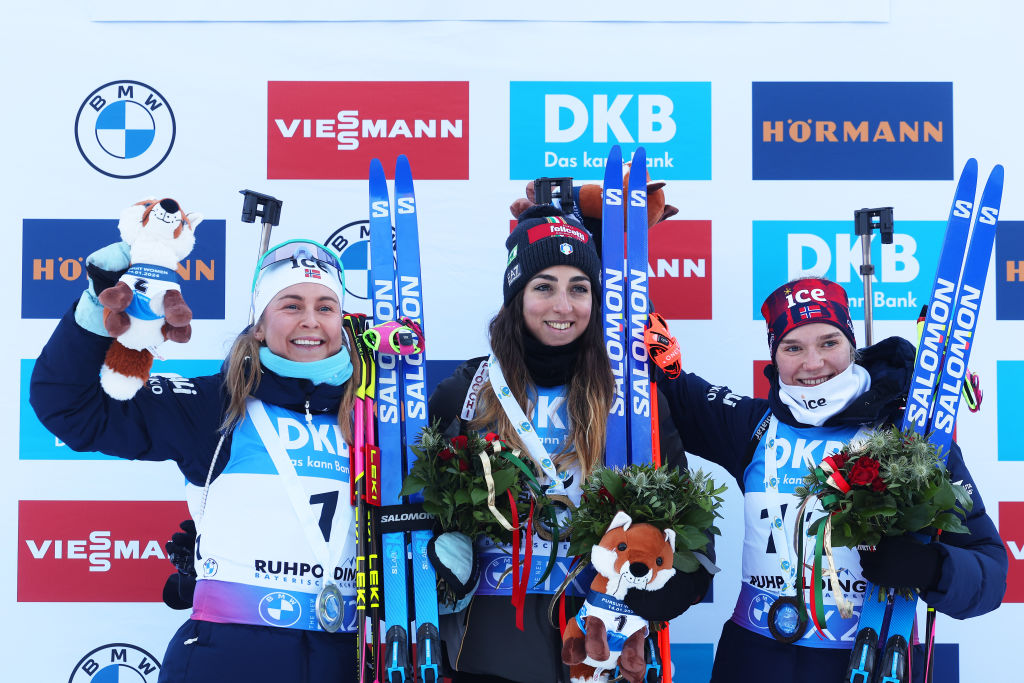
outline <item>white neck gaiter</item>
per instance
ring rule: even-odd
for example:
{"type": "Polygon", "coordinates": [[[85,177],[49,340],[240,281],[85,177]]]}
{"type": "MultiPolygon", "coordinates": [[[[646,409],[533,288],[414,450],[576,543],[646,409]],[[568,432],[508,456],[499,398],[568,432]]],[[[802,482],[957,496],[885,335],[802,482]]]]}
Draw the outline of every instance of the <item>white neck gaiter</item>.
{"type": "Polygon", "coordinates": [[[852,362],[846,370],[829,380],[818,385],[809,387],[788,385],[780,382],[780,397],[783,403],[789,407],[793,415],[800,423],[812,426],[821,426],[826,421],[846,408],[851,402],[869,389],[871,381],[867,370],[852,362]]]}

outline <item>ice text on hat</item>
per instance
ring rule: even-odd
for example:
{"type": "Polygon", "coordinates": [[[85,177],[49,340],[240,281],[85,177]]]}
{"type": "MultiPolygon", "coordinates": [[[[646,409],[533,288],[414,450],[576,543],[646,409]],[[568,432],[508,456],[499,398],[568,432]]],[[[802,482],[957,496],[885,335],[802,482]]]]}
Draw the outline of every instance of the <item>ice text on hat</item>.
{"type": "Polygon", "coordinates": [[[803,304],[810,303],[812,300],[820,302],[827,302],[824,290],[819,288],[812,289],[802,289],[795,291],[786,291],[787,308],[791,308],[799,304],[803,304]]]}

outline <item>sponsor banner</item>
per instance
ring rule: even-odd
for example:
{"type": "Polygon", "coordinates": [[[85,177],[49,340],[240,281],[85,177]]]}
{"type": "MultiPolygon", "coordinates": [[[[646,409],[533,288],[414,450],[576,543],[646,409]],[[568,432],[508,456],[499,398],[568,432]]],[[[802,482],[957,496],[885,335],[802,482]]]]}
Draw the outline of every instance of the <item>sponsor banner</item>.
{"type": "MultiPolygon", "coordinates": [[[[761,320],[760,307],[765,298],[781,284],[800,277],[824,277],[843,285],[849,298],[851,315],[854,320],[863,320],[864,305],[863,282],[858,270],[863,261],[859,239],[854,233],[852,221],[754,221],[752,233],[753,252],[753,320],[761,320]]],[[[945,221],[896,221],[893,244],[883,246],[880,239],[872,239],[871,260],[876,269],[872,289],[874,319],[916,321],[922,306],[928,302],[945,228],[945,221]]]]}
{"type": "MultiPolygon", "coordinates": [[[[94,452],[76,452],[50,433],[39,421],[29,402],[30,381],[35,361],[31,359],[21,359],[20,364],[20,399],[19,460],[96,460],[115,459],[103,454],[94,452]]],[[[222,360],[155,360],[152,373],[172,377],[172,391],[184,394],[194,393],[191,383],[185,378],[214,374],[221,368],[222,360]]],[[[142,390],[152,390],[151,387],[142,390]]]]}
{"type": "Polygon", "coordinates": [[[667,220],[653,226],[649,231],[649,265],[650,297],[657,311],[668,320],[712,320],[712,282],[711,221],[689,220],[667,220]]]}
{"type": "Polygon", "coordinates": [[[754,180],[846,180],[869,179],[900,180],[947,180],[953,178],[953,98],[951,82],[753,82],[752,87],[752,159],[754,180]]]}
{"type": "Polygon", "coordinates": [[[469,123],[469,86],[467,82],[269,81],[267,101],[267,178],[272,179],[366,179],[371,158],[379,158],[388,174],[392,173],[398,154],[407,155],[417,180],[440,179],[468,179],[469,123]]]}
{"type": "Polygon", "coordinates": [[[184,501],[67,501],[23,500],[18,502],[18,563],[17,602],[161,602],[163,584],[174,569],[167,559],[163,546],[182,520],[190,517],[184,501]]]}
{"type": "Polygon", "coordinates": [[[510,178],[531,179],[544,176],[571,176],[578,180],[602,180],[604,164],[611,144],[624,145],[623,154],[627,160],[637,145],[645,146],[649,173],[655,179],[709,180],[711,176],[711,84],[707,82],[532,82],[510,82],[510,178]]]}
{"type": "Polygon", "coordinates": [[[1021,387],[1024,387],[1024,361],[1016,360],[996,360],[998,401],[996,405],[997,411],[997,460],[1002,461],[1024,461],[1024,443],[1020,438],[1019,425],[1024,423],[1024,403],[1021,399],[1021,387]]]}
{"type": "MultiPolygon", "coordinates": [[[[120,239],[117,219],[37,219],[25,218],[23,222],[21,317],[28,319],[57,319],[65,314],[87,286],[86,259],[90,253],[120,239]]],[[[225,251],[225,220],[204,219],[196,231],[196,243],[191,253],[180,263],[177,271],[182,280],[181,292],[196,319],[225,319],[224,271],[225,251]]]]}
{"type": "Polygon", "coordinates": [[[169,155],[175,141],[176,123],[170,104],[155,88],[137,81],[124,80],[110,82],[95,89],[84,98],[77,112],[75,123],[76,142],[83,159],[95,170],[111,178],[124,179],[140,177],[157,168],[169,155]]]}
{"type": "Polygon", "coordinates": [[[1024,221],[1010,221],[1000,220],[996,234],[995,251],[995,281],[996,319],[1001,320],[1024,320],[1024,221]]]}
{"type": "Polygon", "coordinates": [[[1003,599],[1003,603],[1024,603],[1024,502],[1000,501],[998,505],[999,519],[999,533],[1007,549],[1009,564],[1007,580],[1007,589],[1003,599]]]}

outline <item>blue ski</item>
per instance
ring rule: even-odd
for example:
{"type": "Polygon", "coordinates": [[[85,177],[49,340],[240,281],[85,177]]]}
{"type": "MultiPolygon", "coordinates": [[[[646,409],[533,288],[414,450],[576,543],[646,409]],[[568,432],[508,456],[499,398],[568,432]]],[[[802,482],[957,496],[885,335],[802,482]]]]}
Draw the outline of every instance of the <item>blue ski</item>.
{"type": "Polygon", "coordinates": [[[627,348],[625,319],[626,291],[624,276],[625,258],[624,218],[622,183],[622,160],[620,147],[616,144],[611,149],[605,165],[601,238],[603,270],[603,312],[605,343],[615,382],[615,392],[607,426],[605,465],[609,467],[624,467],[627,462],[627,428],[626,407],[627,402],[626,353],[627,348]]]}
{"type": "MultiPolygon", "coordinates": [[[[400,315],[418,324],[425,335],[421,281],[417,215],[412,174],[407,156],[400,154],[396,162],[395,182],[396,221],[395,226],[399,307],[400,315]]],[[[440,653],[440,637],[438,627],[438,606],[435,572],[426,552],[432,533],[429,529],[412,530],[413,590],[416,625],[416,665],[420,683],[435,683],[439,680],[438,657],[440,653]]],[[[425,356],[422,352],[418,354],[400,356],[400,380],[404,411],[402,426],[402,443],[406,466],[402,477],[411,470],[416,457],[411,447],[427,423],[425,356]]],[[[422,495],[412,497],[411,502],[422,502],[422,495]]]]}
{"type": "Polygon", "coordinates": [[[647,349],[644,334],[650,309],[648,291],[648,267],[647,181],[646,156],[644,147],[637,147],[633,156],[627,191],[627,241],[626,248],[628,296],[628,337],[629,351],[628,402],[629,424],[629,456],[631,464],[651,463],[652,446],[650,380],[647,349]]]}
{"type": "MultiPolygon", "coordinates": [[[[919,348],[902,427],[926,436],[940,451],[944,462],[948,456],[979,309],[993,247],[1003,184],[1003,166],[997,165],[988,177],[968,243],[968,236],[977,182],[977,161],[971,158],[965,166],[956,190],[919,348]]],[[[910,683],[909,649],[916,615],[916,596],[908,599],[892,591],[889,597],[892,607],[877,667],[879,683],[910,683]]],[[[874,598],[882,589],[868,584],[847,679],[848,683],[870,683],[854,669],[855,663],[877,657],[870,640],[882,633],[884,608],[880,616],[876,605],[885,605],[874,598]]]]}
{"type": "MultiPolygon", "coordinates": [[[[382,533],[382,567],[386,630],[384,641],[384,668],[387,681],[398,683],[412,678],[409,659],[409,614],[407,598],[408,569],[405,533],[400,532],[382,533]]],[[[396,319],[397,295],[395,285],[395,262],[393,242],[391,205],[385,173],[379,160],[372,159],[369,182],[371,251],[370,290],[373,301],[373,316],[376,324],[396,319]]],[[[403,477],[400,411],[401,399],[396,356],[378,354],[378,400],[377,404],[378,442],[381,454],[381,501],[383,505],[397,505],[402,503],[400,493],[403,477]]]]}

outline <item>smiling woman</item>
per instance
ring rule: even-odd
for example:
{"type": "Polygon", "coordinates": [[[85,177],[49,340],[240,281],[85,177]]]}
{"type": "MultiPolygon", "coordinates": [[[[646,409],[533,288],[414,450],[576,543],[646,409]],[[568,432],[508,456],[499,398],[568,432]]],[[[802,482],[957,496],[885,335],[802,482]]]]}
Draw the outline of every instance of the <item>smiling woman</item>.
{"type": "MultiPolygon", "coordinates": [[[[536,465],[543,494],[556,509],[554,524],[539,515],[532,524],[538,531],[523,544],[557,553],[550,560],[551,575],[544,582],[527,581],[517,597],[512,597],[512,582],[500,576],[516,551],[479,536],[474,546],[464,534],[444,533],[434,543],[438,574],[457,577],[461,586],[453,613],[441,616],[441,632],[454,683],[568,682],[569,670],[563,666],[559,630],[550,625],[547,615],[552,593],[569,571],[571,560],[565,535],[569,519],[581,501],[583,479],[605,459],[607,417],[612,405],[613,378],[601,328],[601,266],[593,235],[574,219],[549,205],[538,205],[521,214],[516,227],[508,237],[503,305],[489,325],[490,356],[468,360],[440,384],[429,400],[430,413],[448,437],[493,433],[536,465]],[[460,536],[461,554],[442,552],[454,546],[453,536],[460,536]],[[479,585],[474,588],[473,562],[480,568],[479,585]]],[[[700,600],[710,584],[710,574],[701,569],[689,574],[678,572],[671,585],[650,594],[660,606],[657,616],[632,603],[630,608],[645,619],[669,620],[700,600]]],[[[664,412],[660,427],[662,460],[670,467],[685,468],[685,452],[664,412]]],[[[566,613],[573,613],[582,603],[583,578],[568,587],[566,613]]],[[[516,503],[524,514],[534,508],[529,500],[516,503]]]]}
{"type": "MultiPolygon", "coordinates": [[[[801,278],[780,286],[762,304],[772,362],[764,371],[772,386],[767,399],[741,397],[686,371],[675,380],[658,381],[689,452],[721,465],[740,482],[744,494],[745,522],[740,590],[735,611],[722,630],[711,679],[713,683],[754,680],[769,683],[806,679],[843,680],[854,639],[841,635],[857,633],[858,610],[850,616],[831,606],[846,598],[860,605],[864,592],[849,588],[866,583],[917,588],[922,599],[938,610],[960,619],[989,611],[998,605],[1006,584],[1007,556],[993,523],[978,497],[963,522],[970,534],[943,533],[939,542],[921,544],[903,535],[884,539],[873,552],[833,547],[836,568],[846,585],[827,597],[829,611],[820,625],[829,638],[819,638],[807,624],[800,586],[817,582],[799,571],[813,561],[812,544],[793,545],[800,499],[795,493],[809,470],[846,443],[900,420],[912,374],[915,352],[909,341],[894,337],[857,352],[847,295],[839,284],[819,278],[801,278]]],[[[947,461],[952,480],[975,486],[955,443],[947,461]]],[[[825,513],[811,508],[807,512],[812,521],[825,513]]],[[[919,648],[912,661],[923,661],[923,648],[919,648]]]]}
{"type": "MultiPolygon", "coordinates": [[[[351,344],[343,331],[344,275],[338,258],[317,242],[296,239],[271,248],[256,269],[250,301],[255,322],[237,336],[222,370],[213,376],[190,378],[191,392],[174,391],[169,379],[156,376],[129,401],[115,401],[100,390],[97,370],[112,340],[95,324],[101,282],[114,283],[127,265],[125,250],[109,247],[88,257],[90,286],[54,332],[35,365],[30,400],[43,424],[73,449],[100,452],[127,459],[175,461],[191,486],[190,508],[202,546],[191,617],[174,634],[162,662],[159,681],[205,683],[239,676],[251,682],[350,680],[355,669],[355,603],[353,510],[349,496],[349,456],[355,388],[351,344]],[[285,593],[268,557],[295,570],[285,593]]],[[[200,541],[194,538],[183,551],[197,551],[200,541]]]]}

